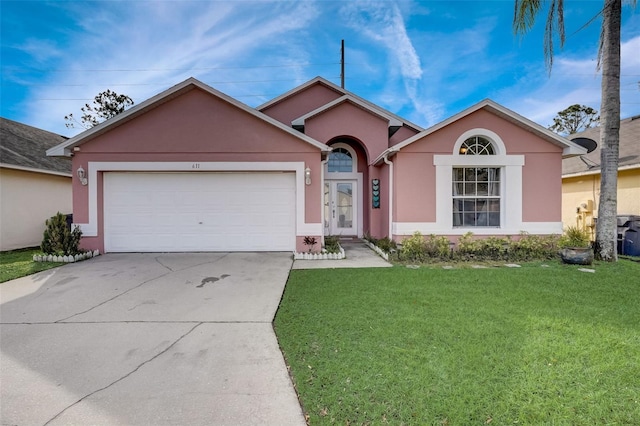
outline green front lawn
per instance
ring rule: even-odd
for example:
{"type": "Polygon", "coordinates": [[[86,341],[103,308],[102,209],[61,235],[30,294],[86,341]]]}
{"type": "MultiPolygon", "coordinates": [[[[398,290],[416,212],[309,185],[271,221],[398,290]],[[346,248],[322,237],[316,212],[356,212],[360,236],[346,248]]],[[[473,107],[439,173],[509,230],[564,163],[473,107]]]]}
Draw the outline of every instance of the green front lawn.
{"type": "Polygon", "coordinates": [[[640,263],[622,260],[616,264],[595,264],[596,273],[580,272],[577,267],[548,262],[549,267],[526,263],[522,268],[456,269],[429,268],[411,269],[403,267],[376,269],[292,270],[274,325],[310,424],[477,425],[552,425],[637,424],[640,414],[640,263]]]}
{"type": "Polygon", "coordinates": [[[0,283],[32,274],[38,272],[53,268],[61,265],[60,263],[50,262],[33,262],[33,254],[41,254],[40,248],[30,248],[20,250],[0,252],[0,283]]]}

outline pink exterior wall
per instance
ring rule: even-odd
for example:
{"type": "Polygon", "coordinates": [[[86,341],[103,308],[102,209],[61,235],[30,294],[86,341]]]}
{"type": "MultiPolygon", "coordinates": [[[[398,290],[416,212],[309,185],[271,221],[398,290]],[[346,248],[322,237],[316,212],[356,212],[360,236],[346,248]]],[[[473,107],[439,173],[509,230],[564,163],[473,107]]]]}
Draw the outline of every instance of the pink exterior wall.
{"type": "Polygon", "coordinates": [[[393,159],[396,170],[396,186],[397,210],[394,215],[394,221],[407,222],[434,222],[436,210],[435,201],[435,169],[433,161],[433,154],[452,155],[454,146],[458,138],[466,131],[475,128],[483,128],[495,132],[504,142],[508,155],[525,155],[525,164],[522,171],[523,181],[523,222],[561,222],[561,175],[562,149],[526,130],[485,110],[479,110],[403,148],[393,159]]]}
{"type": "Polygon", "coordinates": [[[396,200],[396,207],[393,220],[397,222],[432,222],[436,220],[435,170],[432,153],[407,153],[401,151],[392,159],[394,165],[396,184],[395,196],[396,200]]]}
{"type": "MultiPolygon", "coordinates": [[[[391,237],[389,234],[389,209],[390,201],[389,196],[390,192],[389,177],[389,166],[383,163],[383,164],[377,167],[372,167],[370,176],[372,180],[375,178],[380,179],[380,192],[381,200],[379,209],[371,209],[370,234],[375,238],[391,237]]],[[[368,190],[370,190],[371,183],[369,180],[369,186],[368,190]]]]}
{"type": "MultiPolygon", "coordinates": [[[[230,162],[304,162],[311,170],[312,185],[305,186],[305,223],[321,223],[321,157],[318,148],[289,134],[214,96],[196,89],[188,92],[140,115],[83,144],[73,158],[73,171],[81,166],[88,171],[88,162],[230,162]]],[[[74,223],[86,223],[88,219],[88,187],[73,179],[73,199],[74,223]]],[[[103,250],[103,208],[102,173],[98,173],[98,237],[84,237],[82,247],[103,250]]]]}
{"type": "Polygon", "coordinates": [[[562,217],[562,156],[555,153],[536,153],[526,155],[526,162],[523,171],[523,222],[551,222],[560,221],[562,217]]]}
{"type": "Polygon", "coordinates": [[[388,148],[388,122],[381,118],[349,103],[345,102],[316,116],[306,120],[305,125],[305,134],[317,140],[325,143],[333,138],[337,135],[349,135],[363,142],[363,144],[369,159],[374,159],[388,148]]]}
{"type": "Polygon", "coordinates": [[[305,89],[262,110],[263,113],[291,127],[292,121],[342,96],[343,95],[320,83],[318,83],[305,89]]]}
{"type": "Polygon", "coordinates": [[[415,135],[419,132],[406,126],[404,126],[395,132],[389,141],[389,146],[393,146],[415,135]]]}

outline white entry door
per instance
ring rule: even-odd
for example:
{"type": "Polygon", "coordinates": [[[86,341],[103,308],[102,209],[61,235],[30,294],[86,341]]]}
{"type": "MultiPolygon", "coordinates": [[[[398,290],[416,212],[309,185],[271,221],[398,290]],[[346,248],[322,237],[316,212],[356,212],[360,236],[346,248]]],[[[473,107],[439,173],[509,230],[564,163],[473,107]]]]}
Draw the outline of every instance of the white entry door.
{"type": "Polygon", "coordinates": [[[324,191],[325,235],[358,235],[358,213],[357,209],[358,191],[357,180],[325,180],[324,191]]]}

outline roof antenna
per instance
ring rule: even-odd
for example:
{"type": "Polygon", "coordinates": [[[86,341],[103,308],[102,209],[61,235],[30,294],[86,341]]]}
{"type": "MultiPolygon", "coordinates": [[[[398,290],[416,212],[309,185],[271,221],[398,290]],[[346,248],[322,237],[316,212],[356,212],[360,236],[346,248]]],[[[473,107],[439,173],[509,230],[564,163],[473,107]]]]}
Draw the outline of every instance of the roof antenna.
{"type": "Polygon", "coordinates": [[[344,40],[345,39],[341,40],[341,88],[344,89],[345,87],[345,55],[344,44],[344,40]]]}

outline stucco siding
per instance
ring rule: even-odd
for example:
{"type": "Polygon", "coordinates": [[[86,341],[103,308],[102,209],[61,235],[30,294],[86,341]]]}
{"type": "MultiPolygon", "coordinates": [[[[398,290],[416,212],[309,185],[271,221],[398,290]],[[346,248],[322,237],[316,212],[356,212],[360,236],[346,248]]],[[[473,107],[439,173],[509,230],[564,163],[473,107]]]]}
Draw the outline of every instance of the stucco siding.
{"type": "Polygon", "coordinates": [[[310,87],[263,109],[262,112],[288,126],[291,126],[292,121],[342,96],[343,95],[321,84],[317,84],[310,87]]]}
{"type": "Polygon", "coordinates": [[[562,214],[562,181],[561,177],[562,165],[562,160],[559,155],[552,153],[528,153],[525,157],[525,163],[522,173],[522,185],[523,201],[522,218],[524,222],[560,222],[562,214]]]}
{"type": "Polygon", "coordinates": [[[396,205],[403,207],[395,213],[394,222],[436,222],[436,198],[435,194],[436,182],[436,176],[432,153],[416,153],[408,154],[400,151],[393,159],[397,182],[396,187],[396,205]]]}
{"type": "Polygon", "coordinates": [[[389,141],[389,145],[392,146],[397,144],[419,133],[419,131],[410,128],[406,126],[404,126],[399,129],[393,134],[389,141]]]}
{"type": "Polygon", "coordinates": [[[82,145],[81,152],[102,153],[166,153],[177,154],[207,152],[230,153],[249,152],[264,153],[318,152],[317,148],[274,126],[220,99],[198,89],[194,89],[151,110],[125,123],[82,145]]]}
{"type": "Polygon", "coordinates": [[[72,212],[71,178],[47,174],[1,168],[0,173],[0,251],[37,246],[41,243],[46,220],[58,212],[67,214],[72,212]]]}
{"type": "Polygon", "coordinates": [[[352,104],[345,102],[305,121],[305,134],[317,140],[325,143],[339,135],[351,136],[363,142],[367,154],[370,159],[375,158],[388,148],[388,122],[352,104]]]}
{"type": "MultiPolygon", "coordinates": [[[[598,205],[600,193],[600,173],[562,178],[562,221],[565,228],[569,226],[580,226],[590,229],[589,225],[593,224],[593,218],[598,217],[598,205]],[[593,210],[589,211],[589,206],[593,206],[593,210]],[[587,206],[586,210],[583,205],[587,206]]],[[[618,214],[631,214],[640,215],[640,168],[618,171],[618,187],[617,208],[618,214]]]]}
{"type": "Polygon", "coordinates": [[[83,242],[83,247],[103,249],[104,226],[103,207],[103,173],[109,171],[110,164],[118,170],[124,168],[129,171],[127,164],[140,163],[144,171],[161,171],[169,164],[185,172],[185,164],[190,165],[187,169],[196,173],[207,170],[225,171],[226,164],[242,163],[243,171],[264,171],[267,163],[298,164],[300,169],[310,167],[312,185],[299,184],[305,199],[299,210],[306,224],[321,224],[320,196],[321,159],[318,148],[277,127],[272,125],[221,99],[201,90],[193,89],[154,108],[84,143],[75,154],[73,160],[73,170],[82,167],[90,173],[99,163],[101,168],[89,174],[89,180],[96,180],[94,196],[90,196],[91,183],[85,187],[74,181],[74,222],[84,224],[98,235],[87,235],[83,242]],[[97,214],[92,217],[90,209],[95,209],[97,214]]]}

